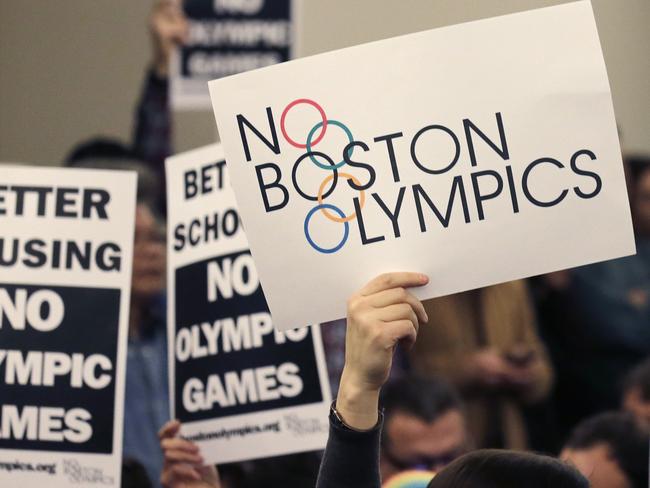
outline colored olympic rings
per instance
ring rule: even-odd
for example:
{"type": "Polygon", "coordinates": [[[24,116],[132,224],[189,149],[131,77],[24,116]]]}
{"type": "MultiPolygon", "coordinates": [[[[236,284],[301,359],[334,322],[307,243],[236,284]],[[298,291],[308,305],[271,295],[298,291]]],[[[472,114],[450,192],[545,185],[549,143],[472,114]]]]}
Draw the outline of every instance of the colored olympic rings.
{"type": "Polygon", "coordinates": [[[313,143],[314,145],[321,141],[325,134],[328,122],[326,115],[322,107],[314,101],[310,99],[303,98],[295,100],[288,105],[287,106],[282,113],[280,122],[282,134],[289,144],[297,148],[306,149],[308,145],[298,143],[289,136],[286,130],[285,121],[288,111],[293,107],[299,104],[307,104],[313,106],[318,110],[321,117],[321,123],[322,129],[319,135],[313,143]]]}
{"type": "MultiPolygon", "coordinates": [[[[315,133],[320,127],[324,126],[324,122],[319,122],[310,131],[307,138],[306,149],[311,152],[312,148],[318,141],[311,142],[315,133]]],[[[327,120],[326,124],[340,127],[346,134],[350,143],[354,142],[354,138],[351,132],[347,126],[340,122],[335,120],[327,120]]],[[[327,166],[320,162],[312,155],[310,155],[311,161],[322,169],[329,170],[337,169],[346,164],[345,158],[333,166],[327,166]]],[[[355,147],[350,147],[347,152],[348,157],[352,156],[355,147]]],[[[325,131],[321,131],[321,137],[324,132],[325,131]]]]}
{"type": "MultiPolygon", "coordinates": [[[[348,216],[337,217],[330,214],[323,204],[324,197],[323,192],[328,181],[332,180],[336,178],[336,173],[332,174],[324,179],[319,188],[318,195],[318,202],[325,217],[335,222],[348,222],[356,218],[356,212],[354,212],[348,216]]],[[[339,176],[352,180],[356,185],[360,186],[361,184],[357,178],[351,174],[340,172],[339,176]]],[[[363,208],[365,201],[365,193],[362,189],[360,192],[360,208],[363,208]]],[[[334,184],[330,190],[330,193],[336,185],[334,184]]]]}
{"type": "Polygon", "coordinates": [[[318,211],[322,209],[327,208],[339,214],[341,218],[345,217],[344,212],[334,205],[328,204],[322,204],[316,206],[310,210],[305,219],[304,226],[304,231],[306,239],[313,248],[322,253],[327,254],[335,253],[343,247],[349,236],[349,224],[344,221],[344,234],[342,240],[335,246],[331,248],[324,248],[316,244],[312,239],[309,233],[309,223],[313,215],[318,211]]]}

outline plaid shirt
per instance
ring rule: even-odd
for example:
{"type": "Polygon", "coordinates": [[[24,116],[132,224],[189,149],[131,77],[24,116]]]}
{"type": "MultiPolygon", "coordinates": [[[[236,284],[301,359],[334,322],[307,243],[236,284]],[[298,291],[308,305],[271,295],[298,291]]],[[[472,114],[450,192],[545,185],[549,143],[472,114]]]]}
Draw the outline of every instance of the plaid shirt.
{"type": "Polygon", "coordinates": [[[164,216],[166,207],[165,200],[165,177],[164,164],[165,158],[172,154],[172,131],[171,116],[168,98],[168,82],[166,78],[159,78],[153,71],[149,71],[145,80],[137,110],[133,138],[133,151],[153,169],[158,176],[161,183],[159,201],[159,207],[164,216]]]}

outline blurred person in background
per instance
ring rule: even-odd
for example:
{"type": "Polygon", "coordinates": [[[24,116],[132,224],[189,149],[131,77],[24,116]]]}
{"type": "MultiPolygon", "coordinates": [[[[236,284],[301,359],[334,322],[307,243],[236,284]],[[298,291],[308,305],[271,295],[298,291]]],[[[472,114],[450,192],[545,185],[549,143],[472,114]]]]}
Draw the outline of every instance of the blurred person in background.
{"type": "Polygon", "coordinates": [[[646,431],[650,432],[650,357],[640,364],[629,373],[624,382],[622,406],[624,410],[629,412],[634,415],[638,422],[646,431]]]}
{"type": "Polygon", "coordinates": [[[411,376],[388,382],[382,391],[381,404],[384,410],[380,463],[382,479],[388,482],[391,477],[403,471],[420,469],[434,471],[439,470],[470,449],[471,445],[464,413],[460,399],[454,389],[446,382],[436,377],[426,378],[411,376]]]}
{"type": "Polygon", "coordinates": [[[144,466],[153,486],[157,486],[163,458],[159,447],[157,435],[158,429],[169,417],[167,362],[165,282],[166,272],[166,255],[164,227],[156,214],[155,205],[159,191],[159,182],[152,171],[125,147],[116,142],[105,139],[96,139],[78,146],[68,158],[67,167],[84,168],[126,170],[136,171],[138,175],[138,200],[136,210],[127,355],[124,416],[123,455],[125,459],[131,458],[144,466]]]}
{"type": "Polygon", "coordinates": [[[169,406],[167,366],[166,317],[165,284],[166,264],[165,232],[162,216],[165,210],[164,159],[172,153],[171,134],[171,116],[169,108],[167,78],[169,61],[173,47],[185,40],[187,24],[181,8],[175,2],[159,1],[154,4],[149,21],[152,44],[152,61],[147,73],[135,117],[133,143],[129,146],[110,138],[97,137],[79,144],[72,150],[66,161],[68,167],[132,170],[138,172],[138,202],[136,213],[126,381],[124,419],[123,456],[143,464],[153,487],[158,487],[163,458],[157,435],[158,429],[169,419],[169,406]]]}
{"type": "Polygon", "coordinates": [[[593,417],[582,422],[575,428],[560,455],[562,459],[572,464],[586,477],[590,480],[591,488],[647,488],[649,478],[648,466],[650,451],[648,435],[640,428],[631,414],[622,412],[608,412],[593,417]]]}
{"type": "Polygon", "coordinates": [[[589,481],[573,467],[552,457],[524,452],[496,450],[480,450],[468,454],[458,459],[438,475],[433,478],[427,488],[558,488],[590,488],[589,481]]]}
{"type": "Polygon", "coordinates": [[[553,373],[545,349],[537,333],[534,315],[525,282],[516,281],[425,301],[424,306],[431,320],[428,326],[420,330],[420,336],[410,354],[411,365],[416,373],[423,376],[438,375],[450,381],[460,392],[466,409],[469,432],[479,448],[525,449],[528,445],[528,435],[522,411],[523,406],[541,401],[549,392],[553,379],[553,373]]]}
{"type": "Polygon", "coordinates": [[[559,428],[558,435],[562,439],[580,420],[599,412],[618,408],[622,394],[621,386],[627,373],[650,355],[650,157],[632,157],[626,159],[626,172],[637,251],[636,255],[590,265],[537,278],[538,304],[543,333],[558,373],[558,382],[555,397],[555,410],[559,428]]]}
{"type": "Polygon", "coordinates": [[[156,204],[162,215],[166,214],[165,176],[164,163],[166,158],[172,154],[172,123],[168,92],[168,79],[170,59],[175,47],[185,42],[188,30],[188,23],[181,6],[182,2],[166,0],[157,0],[154,5],[149,21],[152,46],[152,60],[146,76],[138,106],[136,110],[133,139],[133,151],[141,161],[146,162],[161,182],[156,204]]]}

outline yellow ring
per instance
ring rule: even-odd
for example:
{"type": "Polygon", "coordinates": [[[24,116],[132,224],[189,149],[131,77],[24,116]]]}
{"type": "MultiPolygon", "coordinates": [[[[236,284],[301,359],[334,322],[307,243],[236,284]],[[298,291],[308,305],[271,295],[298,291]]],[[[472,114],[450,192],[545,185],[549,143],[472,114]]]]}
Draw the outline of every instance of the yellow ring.
{"type": "MultiPolygon", "coordinates": [[[[325,217],[332,221],[341,223],[348,222],[356,218],[356,212],[354,212],[350,215],[343,218],[333,215],[325,208],[320,208],[325,217]]],[[[323,205],[323,193],[328,182],[334,178],[334,174],[327,176],[321,184],[318,193],[318,199],[319,205],[323,205]]],[[[357,178],[351,174],[340,172],[339,176],[352,180],[356,185],[360,186],[361,184],[357,178]]],[[[363,208],[365,201],[365,191],[361,190],[360,193],[360,208],[363,208]]]]}

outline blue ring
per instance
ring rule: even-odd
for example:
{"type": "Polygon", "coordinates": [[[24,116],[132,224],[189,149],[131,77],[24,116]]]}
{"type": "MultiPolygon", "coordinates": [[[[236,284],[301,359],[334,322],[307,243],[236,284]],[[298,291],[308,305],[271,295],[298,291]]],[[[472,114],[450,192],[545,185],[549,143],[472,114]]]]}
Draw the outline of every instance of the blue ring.
{"type": "MultiPolygon", "coordinates": [[[[339,168],[346,164],[345,159],[333,166],[319,162],[314,156],[313,154],[310,154],[310,158],[312,162],[322,169],[329,170],[334,170],[339,168]]],[[[348,127],[336,120],[328,120],[327,122],[328,126],[333,125],[340,127],[346,134],[350,143],[354,142],[354,137],[348,127]]],[[[307,136],[306,148],[308,152],[312,152],[312,139],[316,131],[323,126],[323,122],[319,121],[312,129],[307,136]]],[[[355,147],[351,147],[348,151],[348,157],[352,156],[355,147]]]]}
{"type": "Polygon", "coordinates": [[[343,238],[339,244],[332,248],[323,248],[317,245],[311,238],[309,234],[309,222],[314,213],[324,208],[329,209],[337,213],[342,218],[346,217],[343,211],[334,205],[328,204],[321,204],[311,209],[305,218],[304,227],[304,231],[306,239],[313,248],[322,253],[327,254],[335,253],[343,247],[349,236],[349,226],[348,222],[344,222],[344,233],[343,238]]]}

